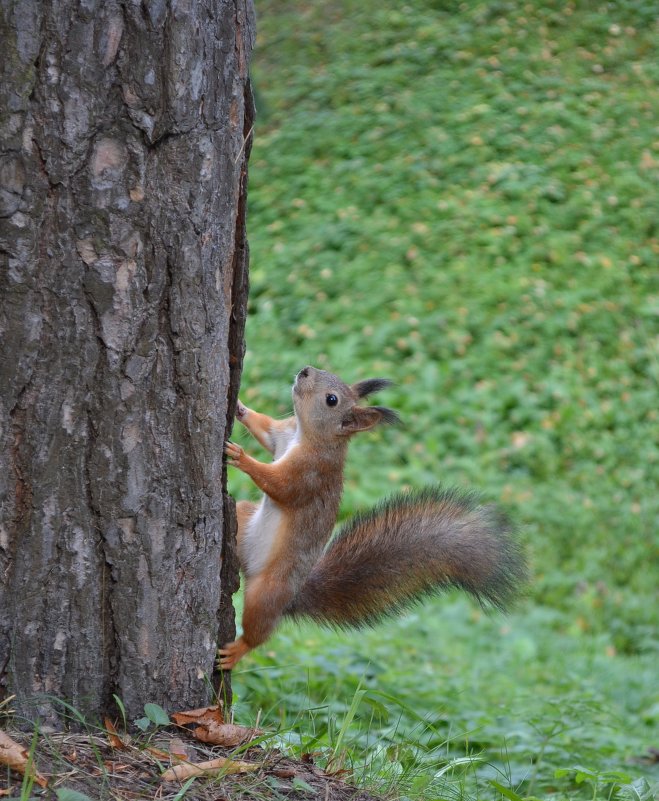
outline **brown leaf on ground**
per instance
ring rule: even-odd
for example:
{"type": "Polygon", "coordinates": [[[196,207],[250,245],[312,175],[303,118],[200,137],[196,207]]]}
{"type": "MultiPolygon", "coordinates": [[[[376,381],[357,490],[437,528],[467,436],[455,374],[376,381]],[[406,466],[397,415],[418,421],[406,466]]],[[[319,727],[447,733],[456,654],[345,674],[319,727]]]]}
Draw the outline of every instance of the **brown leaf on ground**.
{"type": "Polygon", "coordinates": [[[220,774],[226,775],[231,774],[252,772],[258,770],[260,766],[255,763],[250,763],[222,757],[208,761],[197,763],[184,763],[174,766],[163,773],[161,778],[165,781],[182,781],[193,776],[208,776],[220,774]]]}
{"type": "MultiPolygon", "coordinates": [[[[25,774],[29,764],[29,751],[24,747],[15,741],[0,729],[0,763],[8,765],[10,769],[25,774]]],[[[47,780],[37,772],[33,766],[31,766],[31,775],[36,783],[43,787],[47,787],[47,780]]]]}
{"type": "Polygon", "coordinates": [[[250,741],[263,733],[258,729],[250,728],[224,722],[222,711],[218,705],[181,712],[174,713],[170,716],[174,722],[181,726],[195,725],[196,727],[191,732],[196,739],[206,743],[228,747],[234,747],[250,741]]]}
{"type": "Polygon", "coordinates": [[[298,771],[292,768],[284,768],[282,769],[273,769],[272,772],[273,775],[278,778],[293,778],[298,775],[298,771]]]}
{"type": "Polygon", "coordinates": [[[144,750],[159,760],[169,760],[171,755],[169,752],[164,751],[164,750],[154,746],[146,746],[144,750]]]}
{"type": "Polygon", "coordinates": [[[109,717],[104,717],[104,724],[107,732],[110,745],[114,748],[120,750],[125,750],[128,746],[120,736],[117,731],[113,723],[109,717]]]}
{"type": "Polygon", "coordinates": [[[153,756],[158,760],[173,761],[191,761],[194,757],[194,748],[186,745],[183,741],[176,737],[171,737],[163,743],[159,743],[147,746],[144,750],[153,756]]]}
{"type": "Polygon", "coordinates": [[[184,726],[190,724],[196,724],[200,725],[207,722],[213,722],[220,724],[224,724],[224,718],[222,710],[219,704],[207,707],[179,712],[172,713],[170,717],[177,725],[184,726]]]}
{"type": "Polygon", "coordinates": [[[194,753],[193,748],[186,745],[183,741],[175,737],[171,739],[169,746],[169,752],[172,757],[186,760],[190,760],[194,753]]]}
{"type": "Polygon", "coordinates": [[[235,747],[254,739],[263,733],[262,730],[240,726],[233,724],[218,724],[211,723],[200,725],[192,731],[193,736],[205,743],[227,747],[235,747]]]}
{"type": "Polygon", "coordinates": [[[329,777],[340,778],[346,778],[352,775],[353,771],[347,768],[341,768],[331,769],[328,765],[328,768],[324,771],[325,775],[329,777]]]}

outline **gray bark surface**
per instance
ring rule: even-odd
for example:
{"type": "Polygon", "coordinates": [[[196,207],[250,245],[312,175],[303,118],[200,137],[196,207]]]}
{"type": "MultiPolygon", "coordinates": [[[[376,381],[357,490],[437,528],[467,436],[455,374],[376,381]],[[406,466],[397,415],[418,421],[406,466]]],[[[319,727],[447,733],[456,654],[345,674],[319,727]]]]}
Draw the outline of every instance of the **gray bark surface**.
{"type": "Polygon", "coordinates": [[[223,538],[223,526],[232,527],[233,512],[224,490],[222,447],[235,402],[242,361],[246,293],[245,188],[252,116],[248,63],[255,33],[250,0],[129,0],[0,0],[0,40],[3,46],[0,92],[0,697],[16,693],[13,706],[30,718],[54,719],[55,696],[90,716],[112,708],[112,693],[119,695],[131,717],[141,715],[144,702],[156,702],[171,711],[207,702],[218,639],[232,639],[233,613],[229,600],[238,576],[230,538],[223,538]]]}

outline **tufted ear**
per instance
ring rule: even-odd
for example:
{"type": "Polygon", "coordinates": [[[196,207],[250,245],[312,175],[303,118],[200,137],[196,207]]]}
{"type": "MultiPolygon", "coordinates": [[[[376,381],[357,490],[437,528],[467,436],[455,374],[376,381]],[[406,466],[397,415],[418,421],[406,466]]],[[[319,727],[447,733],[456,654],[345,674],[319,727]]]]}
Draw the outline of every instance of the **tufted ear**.
{"type": "Polygon", "coordinates": [[[360,398],[363,398],[380,391],[392,385],[393,382],[385,378],[373,378],[363,380],[352,385],[352,388],[360,398]]]}
{"type": "Polygon", "coordinates": [[[400,418],[396,412],[386,407],[372,406],[363,407],[357,406],[353,406],[349,413],[342,422],[342,432],[347,435],[351,435],[359,432],[368,430],[380,424],[395,424],[400,422],[400,418]]]}

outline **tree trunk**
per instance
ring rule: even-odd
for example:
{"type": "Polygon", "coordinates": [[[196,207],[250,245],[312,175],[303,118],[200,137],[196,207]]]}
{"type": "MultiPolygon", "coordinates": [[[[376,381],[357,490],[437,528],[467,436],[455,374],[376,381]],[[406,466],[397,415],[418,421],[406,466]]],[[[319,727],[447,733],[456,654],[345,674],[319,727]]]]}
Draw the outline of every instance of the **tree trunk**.
{"type": "Polygon", "coordinates": [[[224,488],[222,445],[235,402],[241,364],[246,293],[245,182],[253,112],[247,70],[254,34],[251,0],[0,0],[0,30],[4,68],[0,91],[0,695],[17,694],[12,706],[30,718],[54,719],[55,697],[94,717],[112,707],[112,693],[120,697],[130,717],[140,715],[145,701],[171,709],[202,705],[208,700],[217,642],[232,638],[233,616],[230,600],[237,574],[229,537],[224,545],[223,526],[233,519],[224,488]]]}

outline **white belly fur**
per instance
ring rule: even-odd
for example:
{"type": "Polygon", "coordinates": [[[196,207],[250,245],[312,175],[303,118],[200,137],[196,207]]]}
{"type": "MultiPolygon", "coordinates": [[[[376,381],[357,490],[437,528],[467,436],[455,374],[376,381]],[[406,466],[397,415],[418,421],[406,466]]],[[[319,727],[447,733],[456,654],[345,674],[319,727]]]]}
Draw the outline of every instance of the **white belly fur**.
{"type": "Polygon", "coordinates": [[[282,517],[282,512],[267,497],[263,497],[256,510],[247,523],[241,542],[241,560],[244,571],[247,577],[260,573],[268,561],[282,517]]]}
{"type": "MultiPolygon", "coordinates": [[[[260,573],[268,562],[282,518],[282,511],[264,494],[256,510],[247,523],[240,545],[240,558],[245,575],[249,577],[260,573]]],[[[299,432],[295,428],[275,443],[275,462],[284,457],[299,441],[299,432]]]]}

